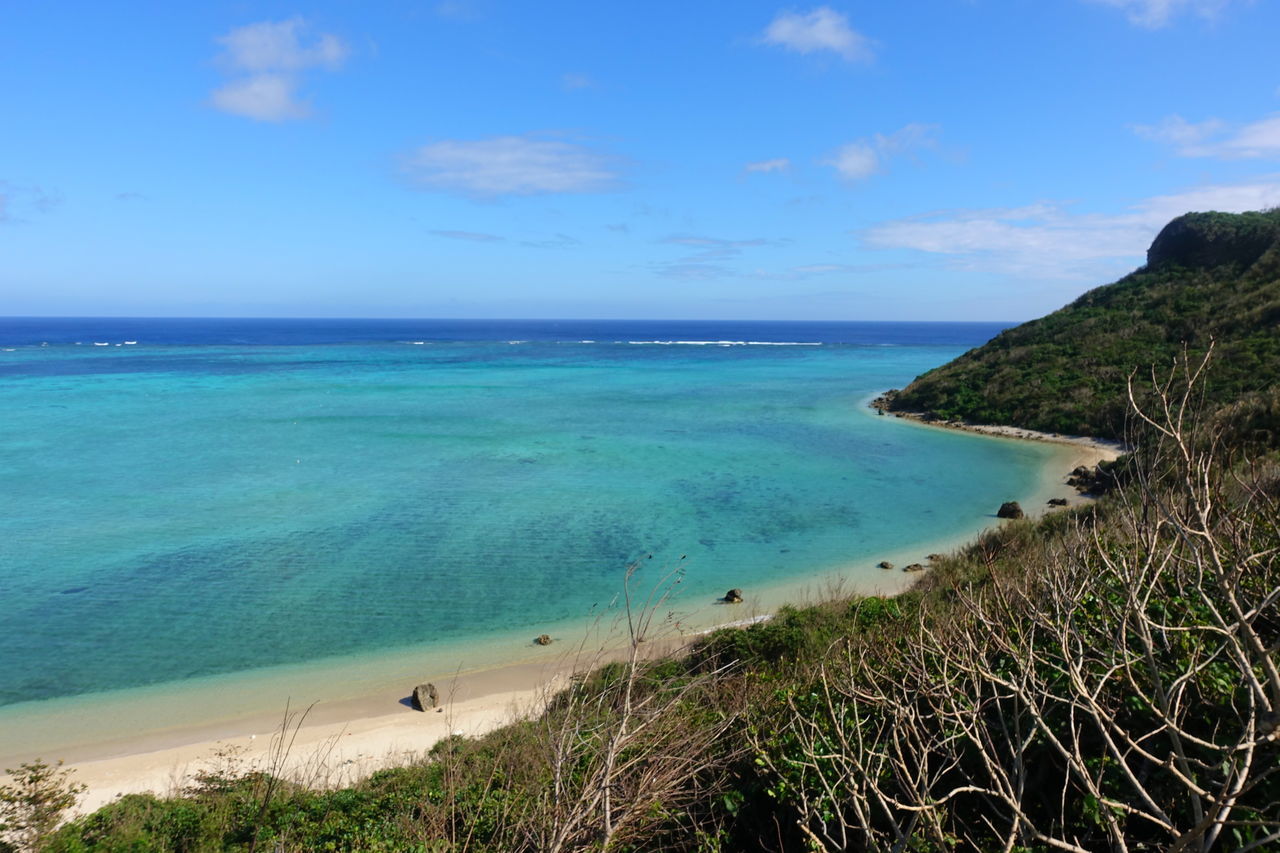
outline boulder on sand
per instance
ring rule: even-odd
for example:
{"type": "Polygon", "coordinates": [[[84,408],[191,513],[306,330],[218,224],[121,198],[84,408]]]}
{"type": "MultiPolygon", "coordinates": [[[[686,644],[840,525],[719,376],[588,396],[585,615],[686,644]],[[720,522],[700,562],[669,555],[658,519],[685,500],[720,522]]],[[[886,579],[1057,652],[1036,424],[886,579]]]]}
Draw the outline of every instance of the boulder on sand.
{"type": "Polygon", "coordinates": [[[1047,501],[1048,506],[1062,507],[1068,505],[1068,501],[1063,498],[1052,498],[1047,501]]]}
{"type": "Polygon", "coordinates": [[[1009,501],[1002,504],[997,513],[997,518],[1008,519],[1020,519],[1026,515],[1017,501],[1009,501]]]}
{"type": "Polygon", "coordinates": [[[550,645],[553,641],[552,637],[547,634],[541,634],[533,641],[540,646],[545,646],[550,645]]]}
{"type": "Polygon", "coordinates": [[[416,686],[413,690],[411,701],[414,709],[424,712],[430,708],[436,707],[439,703],[439,697],[437,689],[433,683],[424,683],[416,686]]]}
{"type": "Polygon", "coordinates": [[[733,604],[740,603],[744,600],[742,590],[737,588],[729,590],[722,599],[725,603],[733,604]]]}
{"type": "Polygon", "coordinates": [[[889,570],[894,568],[894,564],[891,562],[886,560],[880,562],[877,564],[878,568],[889,570]]]}

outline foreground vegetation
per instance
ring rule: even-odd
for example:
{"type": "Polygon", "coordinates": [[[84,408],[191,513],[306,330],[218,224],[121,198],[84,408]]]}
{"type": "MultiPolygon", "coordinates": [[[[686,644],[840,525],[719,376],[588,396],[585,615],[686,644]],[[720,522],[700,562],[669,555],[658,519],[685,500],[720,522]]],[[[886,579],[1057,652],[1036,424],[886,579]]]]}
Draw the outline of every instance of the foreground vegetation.
{"type": "Polygon", "coordinates": [[[1158,388],[1124,487],[1082,510],[1008,523],[938,565],[911,593],[892,599],[856,598],[781,612],[770,622],[713,633],[677,657],[646,661],[639,651],[661,628],[652,608],[632,614],[632,656],[588,673],[550,700],[541,716],[478,739],[447,739],[416,764],[383,771],[352,787],[324,791],[232,762],[205,773],[181,796],[130,795],[35,842],[43,850],[690,850],[1256,850],[1280,846],[1280,561],[1280,464],[1274,454],[1244,459],[1215,441],[1221,418],[1196,417],[1198,379],[1187,372],[1180,385],[1158,388]]]}
{"type": "Polygon", "coordinates": [[[1280,434],[1275,378],[1280,375],[1280,208],[1261,214],[1194,213],[1179,217],[1165,227],[1150,248],[1147,265],[1115,283],[1092,290],[1057,312],[1005,331],[985,345],[917,378],[891,400],[891,408],[986,424],[1012,424],[1044,431],[1121,438],[1129,411],[1125,393],[1126,380],[1133,370],[1155,364],[1166,370],[1187,346],[1197,359],[1216,341],[1216,366],[1204,392],[1218,406],[1252,395],[1262,395],[1270,416],[1257,426],[1280,434]]]}

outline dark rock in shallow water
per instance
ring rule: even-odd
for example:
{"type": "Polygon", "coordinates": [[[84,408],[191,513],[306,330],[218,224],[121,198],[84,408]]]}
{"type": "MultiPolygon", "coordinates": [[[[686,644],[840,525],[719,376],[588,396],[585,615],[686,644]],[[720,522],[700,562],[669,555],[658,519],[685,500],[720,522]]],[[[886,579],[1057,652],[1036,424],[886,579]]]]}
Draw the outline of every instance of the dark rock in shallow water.
{"type": "Polygon", "coordinates": [[[997,513],[997,518],[1008,519],[1018,519],[1022,518],[1026,515],[1017,501],[1009,501],[1002,504],[997,513]]]}
{"type": "Polygon", "coordinates": [[[412,705],[416,710],[425,711],[430,708],[434,708],[439,705],[439,697],[437,689],[433,683],[424,683],[415,687],[412,694],[412,705]]]}
{"type": "Polygon", "coordinates": [[[539,645],[544,646],[550,645],[553,641],[550,635],[542,634],[537,637],[534,642],[539,645]]]}
{"type": "Polygon", "coordinates": [[[735,588],[728,591],[722,599],[725,603],[735,604],[736,603],[740,603],[744,600],[742,590],[737,588],[735,588]]]}
{"type": "Polygon", "coordinates": [[[889,570],[894,568],[894,564],[892,562],[885,560],[887,561],[882,561],[877,564],[878,568],[889,570]]]}
{"type": "Polygon", "coordinates": [[[890,389],[876,398],[870,403],[870,407],[877,410],[880,415],[883,415],[885,411],[892,408],[893,401],[898,393],[898,389],[890,389]]]}
{"type": "Polygon", "coordinates": [[[927,568],[925,566],[919,563],[915,563],[905,566],[903,569],[904,572],[918,572],[923,571],[927,568]]]}

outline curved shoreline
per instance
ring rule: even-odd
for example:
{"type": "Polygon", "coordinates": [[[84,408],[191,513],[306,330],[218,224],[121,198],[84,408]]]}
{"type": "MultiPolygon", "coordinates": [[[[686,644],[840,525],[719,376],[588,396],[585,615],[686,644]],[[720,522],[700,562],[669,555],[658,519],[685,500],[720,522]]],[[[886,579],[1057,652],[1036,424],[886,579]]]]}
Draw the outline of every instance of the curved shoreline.
{"type": "MultiPolygon", "coordinates": [[[[1124,442],[1117,440],[1043,432],[1026,428],[1003,425],[974,424],[964,421],[930,420],[921,412],[889,411],[894,418],[935,428],[950,429],[997,437],[1062,444],[1097,451],[1104,461],[1111,461],[1131,449],[1124,442]]],[[[870,407],[884,414],[885,410],[870,403],[870,407]]]]}
{"type": "MultiPolygon", "coordinates": [[[[298,728],[292,752],[280,771],[315,784],[339,785],[353,782],[381,768],[410,761],[450,734],[477,735],[537,712],[543,701],[574,672],[620,656],[626,640],[613,633],[601,634],[597,624],[595,634],[553,655],[435,678],[445,699],[439,712],[420,713],[402,704],[409,685],[397,684],[353,698],[317,703],[298,728]]],[[[162,795],[179,792],[193,774],[215,763],[214,752],[231,748],[246,766],[269,767],[273,734],[281,730],[281,712],[195,726],[185,726],[69,748],[62,753],[88,790],[77,805],[77,813],[88,813],[126,793],[151,791],[162,795]]],[[[689,615],[662,640],[646,646],[649,655],[672,652],[707,630],[766,618],[784,603],[802,604],[843,594],[896,594],[910,587],[920,575],[885,571],[883,584],[854,590],[840,571],[814,575],[804,584],[793,582],[750,591],[747,604],[733,608],[732,616],[704,607],[689,615]]],[[[1036,490],[1024,500],[1029,515],[1042,514],[1048,497],[1076,497],[1073,489],[1065,484],[1066,473],[1078,465],[1091,466],[1120,454],[1120,444],[1094,439],[1054,435],[1013,428],[931,423],[903,416],[904,425],[958,429],[991,438],[1042,441],[1062,445],[1064,452],[1045,461],[1036,490]]],[[[926,551],[944,552],[960,547],[991,526],[991,522],[958,535],[907,545],[878,557],[901,565],[921,561],[926,551]]]]}

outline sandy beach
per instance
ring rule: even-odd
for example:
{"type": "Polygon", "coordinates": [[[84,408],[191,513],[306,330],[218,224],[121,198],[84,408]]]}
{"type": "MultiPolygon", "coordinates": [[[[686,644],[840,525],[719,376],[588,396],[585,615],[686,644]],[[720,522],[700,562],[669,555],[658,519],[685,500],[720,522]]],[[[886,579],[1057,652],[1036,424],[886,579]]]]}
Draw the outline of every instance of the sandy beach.
{"type": "MultiPolygon", "coordinates": [[[[351,783],[379,769],[414,760],[451,733],[474,737],[517,719],[537,714],[550,694],[572,674],[623,654],[624,636],[614,628],[583,639],[567,638],[538,659],[435,678],[442,707],[423,713],[408,704],[409,682],[388,683],[359,697],[293,708],[287,725],[290,745],[286,756],[280,753],[280,733],[286,728],[284,709],[273,715],[257,715],[201,726],[180,727],[110,742],[86,744],[59,752],[86,788],[75,813],[86,814],[124,794],[147,791],[162,795],[179,792],[199,773],[233,760],[242,768],[270,769],[307,784],[329,786],[351,783]]],[[[853,588],[838,574],[813,577],[804,587],[796,584],[747,591],[747,601],[729,608],[706,606],[668,626],[661,641],[647,646],[651,655],[673,650],[713,626],[764,619],[784,603],[802,604],[844,593],[893,594],[908,588],[920,575],[885,570],[871,589],[853,588]]],[[[1030,516],[1046,513],[1049,498],[1062,498],[1073,504],[1088,500],[1065,483],[1071,469],[1115,458],[1123,449],[1118,443],[1003,427],[931,424],[904,417],[897,422],[911,428],[959,428],[997,440],[1017,439],[1050,442],[1062,450],[1048,458],[1034,492],[1016,497],[1030,516]]],[[[970,541],[979,530],[944,539],[919,542],[876,557],[901,566],[927,560],[927,553],[945,553],[970,541]]],[[[993,511],[1003,496],[994,496],[990,524],[997,524],[993,511]]],[[[858,567],[858,577],[866,578],[866,567],[858,567]]]]}
{"type": "MultiPolygon", "coordinates": [[[[591,652],[566,644],[554,661],[521,663],[433,680],[441,697],[439,707],[423,712],[411,707],[407,686],[390,687],[357,699],[326,702],[285,709],[275,716],[260,715],[235,721],[232,732],[217,726],[186,727],[114,742],[72,748],[66,765],[74,770],[74,779],[88,787],[73,813],[86,814],[126,793],[151,792],[162,796],[177,793],[192,783],[197,774],[233,764],[240,769],[265,769],[310,786],[334,786],[351,783],[379,769],[410,762],[450,735],[473,737],[537,713],[570,676],[626,654],[620,638],[604,650],[591,652]],[[92,756],[103,752],[105,757],[77,758],[77,754],[92,756]]],[[[644,649],[649,656],[671,652],[692,636],[668,630],[644,649]]]]}

